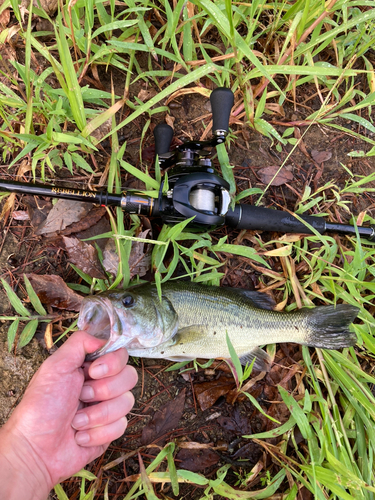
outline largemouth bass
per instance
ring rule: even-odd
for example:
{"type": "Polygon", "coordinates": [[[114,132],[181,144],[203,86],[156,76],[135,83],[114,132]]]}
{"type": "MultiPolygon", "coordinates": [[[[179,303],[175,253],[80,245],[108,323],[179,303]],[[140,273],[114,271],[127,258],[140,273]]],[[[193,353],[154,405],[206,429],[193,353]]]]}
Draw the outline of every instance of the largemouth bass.
{"type": "Polygon", "coordinates": [[[328,349],[336,349],[356,344],[356,335],[348,329],[360,310],[356,306],[344,304],[302,309],[288,313],[273,311],[274,303],[270,297],[263,293],[231,288],[207,286],[188,282],[169,282],[162,285],[162,298],[160,302],[155,285],[148,284],[138,285],[125,290],[114,290],[87,297],[83,301],[79,316],[78,327],[97,337],[108,340],[104,347],[87,357],[91,360],[122,347],[126,347],[130,355],[151,358],[159,358],[180,361],[202,358],[220,358],[225,359],[230,357],[226,339],[227,333],[243,365],[256,358],[255,367],[263,370],[268,368],[270,360],[268,354],[258,346],[273,343],[291,342],[328,349]]]}

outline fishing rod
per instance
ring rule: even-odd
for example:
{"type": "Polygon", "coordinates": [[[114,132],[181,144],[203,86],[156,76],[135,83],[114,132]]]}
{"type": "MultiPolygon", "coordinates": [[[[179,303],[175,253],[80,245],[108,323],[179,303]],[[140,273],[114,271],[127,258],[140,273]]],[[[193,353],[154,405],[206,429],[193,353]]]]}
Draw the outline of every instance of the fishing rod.
{"type": "MultiPolygon", "coordinates": [[[[193,217],[193,221],[188,225],[194,229],[206,231],[225,225],[238,229],[258,230],[291,233],[314,234],[305,223],[321,234],[328,232],[346,235],[356,235],[356,228],[350,225],[326,222],[323,218],[314,216],[296,216],[287,212],[245,204],[237,204],[231,209],[230,186],[213,167],[210,156],[213,148],[224,142],[229,130],[229,117],[234,101],[234,95],[230,89],[222,87],[214,90],[210,97],[213,118],[212,139],[205,141],[186,141],[174,151],[169,151],[173,136],[173,129],[165,123],[158,124],[154,129],[155,151],[159,158],[160,166],[164,169],[171,167],[168,173],[168,186],[165,192],[163,179],[160,188],[158,198],[143,195],[133,190],[128,190],[118,194],[113,194],[106,191],[97,191],[0,180],[0,189],[11,192],[66,199],[97,204],[104,206],[117,206],[127,213],[161,218],[164,223],[172,225],[193,217]]],[[[375,243],[375,225],[357,228],[359,235],[375,243]]]]}

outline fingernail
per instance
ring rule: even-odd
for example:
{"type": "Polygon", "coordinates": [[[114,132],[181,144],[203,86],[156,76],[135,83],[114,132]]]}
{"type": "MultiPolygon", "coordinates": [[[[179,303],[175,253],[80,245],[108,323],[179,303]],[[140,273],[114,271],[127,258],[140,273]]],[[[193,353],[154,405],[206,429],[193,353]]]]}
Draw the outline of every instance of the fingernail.
{"type": "Polygon", "coordinates": [[[82,388],[80,399],[83,401],[85,401],[92,400],[94,397],[94,392],[93,388],[89,385],[84,385],[82,388]]]}
{"type": "Polygon", "coordinates": [[[78,429],[88,424],[89,420],[87,414],[83,412],[84,413],[77,413],[74,418],[71,425],[72,425],[73,428],[78,429]]]}
{"type": "Polygon", "coordinates": [[[76,439],[77,444],[82,445],[88,443],[90,440],[90,435],[86,432],[77,432],[75,436],[75,441],[76,439]]]}
{"type": "Polygon", "coordinates": [[[90,374],[92,378],[100,378],[105,376],[108,372],[108,366],[105,364],[99,364],[92,366],[90,370],[90,374]]]}

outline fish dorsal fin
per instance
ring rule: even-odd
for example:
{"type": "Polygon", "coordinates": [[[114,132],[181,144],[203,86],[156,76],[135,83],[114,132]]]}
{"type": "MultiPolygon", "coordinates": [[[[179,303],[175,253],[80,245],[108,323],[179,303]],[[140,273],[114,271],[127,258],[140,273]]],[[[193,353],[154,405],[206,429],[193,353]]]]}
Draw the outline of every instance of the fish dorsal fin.
{"type": "Polygon", "coordinates": [[[276,304],[272,297],[265,293],[236,288],[224,287],[224,289],[237,294],[247,300],[251,302],[254,307],[261,309],[272,310],[275,308],[276,304]]]}
{"type": "Polygon", "coordinates": [[[263,350],[258,347],[255,347],[245,354],[239,357],[241,363],[244,367],[247,363],[250,364],[255,357],[254,368],[260,371],[264,371],[269,372],[272,362],[272,361],[269,355],[263,350]]]}

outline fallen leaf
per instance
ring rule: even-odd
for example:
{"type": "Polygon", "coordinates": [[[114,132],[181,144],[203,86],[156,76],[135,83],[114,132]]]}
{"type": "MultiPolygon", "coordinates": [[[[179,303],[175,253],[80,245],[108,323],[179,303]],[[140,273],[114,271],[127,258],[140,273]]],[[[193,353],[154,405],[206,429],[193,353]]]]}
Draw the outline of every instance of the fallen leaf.
{"type": "Polygon", "coordinates": [[[357,215],[357,220],[356,222],[357,226],[362,226],[363,223],[366,215],[366,210],[361,212],[360,212],[358,216],[357,215]]]}
{"type": "Polygon", "coordinates": [[[300,131],[298,127],[294,127],[294,137],[298,140],[297,144],[298,148],[302,151],[305,156],[310,159],[310,156],[306,148],[305,144],[302,139],[302,137],[300,131]]]}
{"type": "Polygon", "coordinates": [[[173,130],[174,126],[175,117],[172,116],[168,114],[165,116],[165,120],[168,126],[169,125],[173,130]]]}
{"type": "Polygon", "coordinates": [[[311,155],[313,159],[316,163],[320,164],[324,162],[329,160],[332,156],[332,152],[330,151],[323,151],[313,150],[311,153],[311,155]]]}
{"type": "Polygon", "coordinates": [[[0,15],[0,25],[4,28],[7,26],[10,20],[10,11],[9,9],[5,9],[0,15]]]}
{"type": "MultiPolygon", "coordinates": [[[[96,237],[103,234],[111,232],[111,226],[108,218],[105,214],[98,222],[92,225],[86,229],[75,233],[75,236],[81,240],[84,240],[90,238],[96,237]]],[[[96,245],[103,251],[109,238],[96,238],[95,241],[96,245]]],[[[90,216],[91,211],[88,215],[90,216]]]]}
{"type": "Polygon", "coordinates": [[[29,220],[29,215],[27,211],[13,211],[12,216],[14,220],[29,220]]]}
{"type": "Polygon", "coordinates": [[[235,460],[247,460],[251,463],[257,463],[261,458],[263,454],[262,448],[258,444],[254,442],[249,442],[251,443],[247,443],[238,450],[236,452],[231,458],[235,460]]]}
{"type": "Polygon", "coordinates": [[[160,439],[172,430],[176,428],[183,413],[186,393],[186,389],[183,389],[174,400],[169,402],[159,410],[155,412],[154,416],[150,422],[143,428],[141,440],[141,445],[146,445],[158,440],[160,445],[160,439]]]}
{"type": "Polygon", "coordinates": [[[52,323],[48,323],[46,326],[45,334],[44,335],[44,339],[46,346],[48,350],[52,349],[53,345],[53,340],[52,333],[53,327],[52,323]]]}
{"type": "MultiPolygon", "coordinates": [[[[129,264],[130,274],[131,278],[138,274],[141,277],[145,275],[149,271],[151,267],[151,258],[152,250],[151,245],[143,242],[133,241],[129,258],[129,264]],[[147,246],[147,250],[145,252],[145,246],[147,246]]],[[[147,229],[141,232],[136,236],[139,238],[146,239],[151,229],[147,229]]]]}
{"type": "Polygon", "coordinates": [[[219,455],[213,451],[208,449],[181,449],[176,456],[176,460],[181,462],[177,464],[179,468],[188,470],[194,472],[199,472],[218,463],[220,459],[219,455]]]}
{"type": "Polygon", "coordinates": [[[12,214],[15,204],[16,198],[16,194],[12,192],[7,197],[2,209],[0,216],[0,220],[4,219],[3,220],[3,224],[5,228],[9,216],[11,212],[12,214]]]}
{"type": "Polygon", "coordinates": [[[27,158],[23,160],[22,160],[20,165],[17,170],[16,180],[18,181],[22,181],[22,178],[27,172],[32,171],[32,166],[31,161],[27,158]]]}
{"type": "Polygon", "coordinates": [[[272,113],[281,115],[281,116],[285,117],[285,112],[282,106],[276,103],[266,103],[265,106],[265,108],[271,111],[272,113]]]}
{"type": "Polygon", "coordinates": [[[153,144],[149,146],[142,149],[141,153],[142,157],[142,161],[146,163],[151,162],[154,160],[155,156],[155,144],[153,144]]]}
{"type": "Polygon", "coordinates": [[[81,220],[92,208],[91,204],[81,202],[61,199],[53,206],[46,219],[38,228],[34,233],[38,235],[42,235],[59,231],[63,231],[68,226],[81,220]]]}
{"type": "Polygon", "coordinates": [[[194,385],[194,389],[196,397],[202,410],[203,411],[213,406],[218,399],[222,396],[226,394],[233,388],[234,384],[234,380],[226,377],[220,377],[219,379],[207,382],[200,383],[194,385]]]}
{"type": "Polygon", "coordinates": [[[68,255],[68,259],[85,273],[94,278],[105,279],[107,278],[100,263],[97,250],[92,245],[77,238],[64,236],[63,239],[68,255]]]}
{"type": "MultiPolygon", "coordinates": [[[[75,222],[64,229],[61,233],[62,235],[67,236],[76,233],[83,232],[91,227],[96,226],[98,222],[106,213],[106,207],[93,207],[83,218],[76,222],[75,222]]],[[[98,231],[94,235],[100,234],[98,231]]]]}
{"type": "MultiPolygon", "coordinates": [[[[112,130],[112,118],[108,118],[107,120],[89,134],[100,142],[103,138],[105,136],[111,132],[112,130]]],[[[102,112],[105,112],[105,109],[101,109],[102,112]]]]}
{"type": "Polygon", "coordinates": [[[26,206],[31,224],[34,228],[38,229],[41,225],[46,219],[53,206],[51,200],[44,200],[30,195],[23,198],[23,202],[26,206]]]}
{"type": "Polygon", "coordinates": [[[143,490],[147,498],[153,499],[156,498],[154,494],[154,490],[152,484],[148,475],[145,468],[143,461],[139,452],[138,453],[138,457],[140,473],[141,473],[142,485],[143,490]]]}
{"type": "MultiPolygon", "coordinates": [[[[145,275],[151,268],[151,258],[152,250],[151,246],[143,242],[133,241],[128,262],[130,273],[130,279],[137,275],[141,277],[145,275]],[[147,246],[147,250],[145,252],[145,246],[147,246]]],[[[108,240],[103,252],[103,266],[107,272],[116,275],[117,273],[119,261],[118,255],[116,249],[116,243],[112,240],[108,240]]],[[[147,230],[140,232],[136,237],[146,239],[150,231],[148,228],[147,230]]]]}
{"type": "Polygon", "coordinates": [[[147,101],[153,97],[156,96],[157,93],[155,89],[152,88],[147,90],[145,89],[141,89],[137,96],[142,102],[146,102],[147,101]]]}
{"type": "Polygon", "coordinates": [[[268,185],[270,183],[271,186],[279,186],[289,182],[293,181],[294,177],[292,172],[288,170],[284,167],[278,172],[280,167],[276,165],[267,167],[258,170],[258,174],[262,182],[263,183],[268,185]]]}
{"type": "Polygon", "coordinates": [[[235,406],[231,417],[226,417],[222,416],[217,419],[219,425],[228,431],[232,431],[238,434],[251,434],[252,430],[249,421],[248,416],[241,414],[240,408],[239,406],[235,406]]]}
{"type": "MultiPolygon", "coordinates": [[[[58,4],[58,0],[33,0],[33,5],[39,9],[41,5],[42,10],[46,12],[49,16],[53,16],[57,9],[58,4]]],[[[29,8],[29,0],[22,0],[21,5],[22,8],[27,9],[29,8]]]]}
{"type": "Polygon", "coordinates": [[[114,276],[117,274],[119,262],[119,258],[116,249],[116,244],[113,239],[109,239],[107,242],[103,251],[103,263],[102,261],[103,266],[106,271],[114,276]]]}
{"type": "Polygon", "coordinates": [[[60,276],[52,275],[47,275],[27,274],[33,288],[39,298],[43,304],[61,309],[73,311],[79,311],[83,298],[78,294],[67,286],[60,276]]]}

